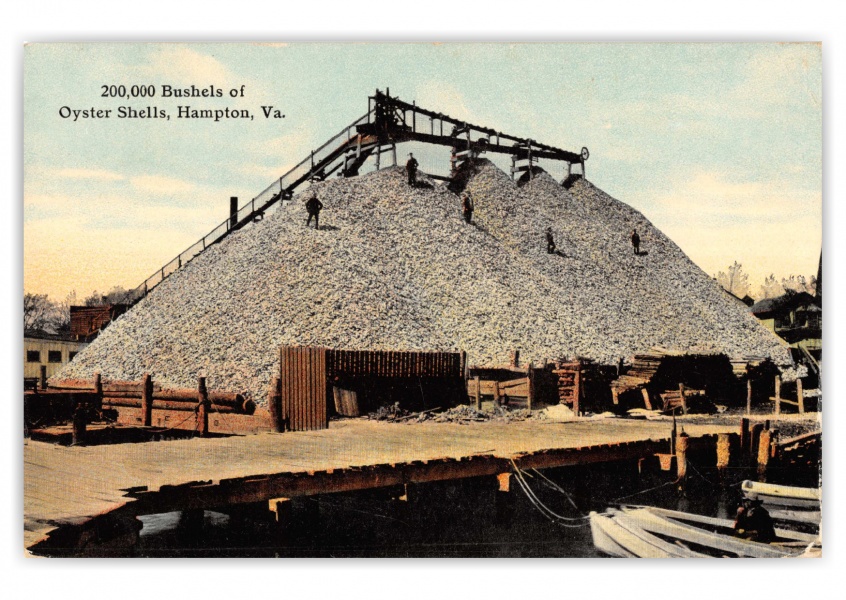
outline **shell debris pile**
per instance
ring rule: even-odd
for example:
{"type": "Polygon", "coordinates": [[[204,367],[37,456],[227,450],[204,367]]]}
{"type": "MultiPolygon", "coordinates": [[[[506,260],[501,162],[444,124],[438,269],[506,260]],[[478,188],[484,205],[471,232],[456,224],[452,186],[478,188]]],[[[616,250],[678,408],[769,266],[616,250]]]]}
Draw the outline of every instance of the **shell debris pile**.
{"type": "Polygon", "coordinates": [[[469,364],[503,364],[518,347],[525,362],[579,355],[609,364],[656,345],[679,351],[725,353],[728,357],[767,356],[779,365],[792,363],[786,345],[728,296],[672,242],[638,212],[581,179],[568,191],[544,173],[520,188],[492,163],[481,159],[467,186],[476,206],[472,225],[462,221],[460,197],[422,175],[422,185],[411,189],[402,168],[388,168],[359,177],[321,182],[313,186],[323,204],[320,231],[306,227],[308,190],[270,216],[226,238],[160,284],[147,297],[113,323],[55,377],[90,378],[97,371],[108,379],[137,380],[147,371],[164,387],[190,387],[203,374],[210,388],[248,393],[259,405],[265,402],[270,379],[278,373],[278,348],[283,345],[313,345],[347,349],[442,351],[467,350],[469,364]],[[646,255],[635,256],[628,238],[633,227],[638,229],[646,255]],[[561,254],[546,254],[545,228],[552,227],[561,254]]]}

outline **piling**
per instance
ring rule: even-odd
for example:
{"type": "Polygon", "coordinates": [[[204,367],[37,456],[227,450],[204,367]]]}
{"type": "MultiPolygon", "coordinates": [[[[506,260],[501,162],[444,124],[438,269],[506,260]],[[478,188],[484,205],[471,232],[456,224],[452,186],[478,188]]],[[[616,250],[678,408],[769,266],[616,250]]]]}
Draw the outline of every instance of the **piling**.
{"type": "Polygon", "coordinates": [[[763,430],[760,435],[757,456],[757,472],[758,480],[764,482],[766,481],[767,469],[771,453],[771,432],[767,430],[763,430]]]}
{"type": "Polygon", "coordinates": [[[799,414],[804,414],[805,410],[804,403],[804,395],[803,386],[801,378],[797,378],[796,382],[797,390],[797,405],[799,414]]]}
{"type": "Polygon", "coordinates": [[[751,379],[747,379],[747,387],[746,410],[746,414],[749,415],[751,414],[752,394],[752,383],[751,379]]]}
{"type": "Polygon", "coordinates": [[[153,393],[153,386],[151,376],[149,373],[144,373],[142,381],[142,393],[141,404],[143,423],[144,426],[148,427],[152,425],[153,393]]]}
{"type": "Polygon", "coordinates": [[[780,414],[781,410],[781,379],[780,375],[775,375],[775,395],[774,399],[775,403],[775,414],[780,414]]]}
{"type": "Polygon", "coordinates": [[[757,423],[752,426],[750,435],[749,454],[750,458],[754,461],[758,454],[761,436],[761,435],[764,430],[764,425],[760,423],[757,423]]]}
{"type": "Polygon", "coordinates": [[[687,405],[685,394],[685,387],[683,383],[680,383],[679,386],[680,397],[682,408],[683,414],[686,415],[688,414],[688,410],[687,405]]]}
{"type": "Polygon", "coordinates": [[[40,387],[43,391],[47,389],[47,365],[40,365],[40,387]]]}
{"type": "Polygon", "coordinates": [[[478,376],[474,376],[474,392],[475,408],[480,411],[482,407],[481,398],[481,387],[480,376],[476,375],[478,376]]]}
{"type": "Polygon", "coordinates": [[[731,459],[731,453],[730,434],[726,433],[717,434],[716,455],[716,466],[720,483],[725,486],[727,478],[727,472],[731,459]]]}
{"type": "Polygon", "coordinates": [[[741,418],[740,433],[740,447],[741,455],[745,456],[749,454],[751,445],[750,428],[750,422],[748,418],[741,418]]]}
{"type": "Polygon", "coordinates": [[[683,430],[678,436],[676,440],[676,446],[677,478],[680,490],[684,490],[684,485],[687,475],[687,453],[689,442],[689,437],[683,430]]]}

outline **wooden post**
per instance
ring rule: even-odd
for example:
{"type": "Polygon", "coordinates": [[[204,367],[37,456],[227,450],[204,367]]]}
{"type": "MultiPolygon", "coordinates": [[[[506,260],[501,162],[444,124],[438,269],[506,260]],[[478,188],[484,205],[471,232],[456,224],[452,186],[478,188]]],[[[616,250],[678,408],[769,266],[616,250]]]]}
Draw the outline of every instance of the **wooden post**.
{"type": "Polygon", "coordinates": [[[748,455],[751,443],[750,432],[750,422],[748,418],[741,418],[740,435],[740,443],[741,455],[748,455]]]}
{"type": "Polygon", "coordinates": [[[47,390],[47,365],[40,365],[40,386],[41,390],[47,390]]]}
{"type": "Polygon", "coordinates": [[[103,395],[103,391],[102,378],[100,372],[94,374],[94,390],[97,397],[97,408],[98,412],[102,410],[103,395]]]}
{"type": "Polygon", "coordinates": [[[533,408],[534,392],[533,369],[533,363],[529,362],[527,369],[527,384],[528,388],[527,397],[527,407],[530,412],[533,408]]]}
{"type": "Polygon", "coordinates": [[[466,387],[466,383],[468,378],[467,355],[466,351],[461,350],[460,355],[460,364],[461,376],[465,383],[465,389],[466,387]]]}
{"type": "Polygon", "coordinates": [[[670,440],[670,454],[675,455],[676,453],[677,426],[675,415],[673,412],[672,417],[672,428],[670,440]]]}
{"type": "Polygon", "coordinates": [[[495,407],[496,405],[497,407],[500,403],[501,396],[500,395],[500,385],[498,381],[494,381],[494,395],[493,393],[495,407]]]}
{"type": "Polygon", "coordinates": [[[803,386],[801,378],[797,378],[796,382],[797,388],[797,400],[798,412],[803,415],[805,411],[804,403],[804,399],[803,386]]]}
{"type": "Polygon", "coordinates": [[[208,392],[206,386],[206,377],[198,377],[198,396],[197,419],[197,429],[200,435],[204,437],[208,435],[209,431],[209,426],[208,415],[210,407],[208,392]]]}
{"type": "Polygon", "coordinates": [[[83,443],[85,437],[87,416],[85,408],[83,405],[77,404],[74,410],[72,421],[72,445],[78,445],[83,443]]]}
{"type": "Polygon", "coordinates": [[[579,364],[574,374],[573,401],[573,409],[574,416],[578,417],[580,415],[581,379],[581,365],[579,364]]]}
{"type": "Polygon", "coordinates": [[[684,431],[676,437],[676,443],[677,477],[682,488],[687,475],[687,460],[686,456],[689,443],[689,437],[684,431]]]}
{"type": "Polygon", "coordinates": [[[767,467],[769,462],[771,451],[771,431],[763,430],[760,435],[757,456],[757,476],[760,481],[765,482],[766,480],[767,467]]]}
{"type": "Polygon", "coordinates": [[[647,388],[643,387],[645,388],[642,388],[642,394],[644,401],[644,405],[647,410],[652,410],[652,406],[647,388]]]}
{"type": "Polygon", "coordinates": [[[617,365],[617,375],[618,377],[622,375],[623,373],[624,366],[624,362],[623,358],[620,358],[617,365]]]}
{"type": "Polygon", "coordinates": [[[273,377],[271,383],[268,398],[268,409],[270,414],[272,427],[275,432],[284,432],[284,424],[281,413],[281,381],[280,377],[273,377]]]}
{"type": "Polygon", "coordinates": [[[612,397],[612,401],[614,405],[618,405],[619,403],[619,396],[618,398],[619,393],[618,389],[617,389],[613,387],[611,389],[612,397]]]}
{"type": "Polygon", "coordinates": [[[780,375],[776,375],[775,380],[775,414],[780,414],[781,410],[781,379],[780,375]]]}
{"type": "Polygon", "coordinates": [[[685,394],[685,387],[683,383],[680,383],[679,386],[680,397],[682,408],[683,414],[687,416],[688,412],[685,394]]]}
{"type": "Polygon", "coordinates": [[[752,383],[751,379],[747,379],[747,389],[746,410],[746,414],[749,415],[751,414],[752,394],[752,383]]]}
{"type": "Polygon", "coordinates": [[[145,373],[142,380],[142,394],[141,403],[143,426],[148,427],[152,425],[153,392],[153,388],[151,374],[145,373]]]}
{"type": "Polygon", "coordinates": [[[481,389],[480,376],[476,375],[474,378],[474,394],[475,404],[476,410],[481,411],[482,407],[481,394],[481,389]]]}
{"type": "Polygon", "coordinates": [[[512,358],[511,362],[513,367],[519,367],[519,361],[520,353],[519,349],[515,349],[512,353],[512,358]]]}
{"type": "Polygon", "coordinates": [[[726,475],[730,462],[730,435],[727,433],[721,433],[717,435],[716,452],[716,466],[720,483],[724,484],[726,480],[726,475]]]}

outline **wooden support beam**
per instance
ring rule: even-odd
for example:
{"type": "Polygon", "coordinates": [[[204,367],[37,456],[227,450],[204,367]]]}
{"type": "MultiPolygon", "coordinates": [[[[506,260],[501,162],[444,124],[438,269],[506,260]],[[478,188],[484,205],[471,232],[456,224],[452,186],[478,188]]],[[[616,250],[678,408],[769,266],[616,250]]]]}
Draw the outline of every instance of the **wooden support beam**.
{"type": "Polygon", "coordinates": [[[688,414],[688,410],[687,405],[685,393],[685,387],[683,383],[679,383],[679,390],[682,408],[683,414],[686,415],[688,414]]]}
{"type": "Polygon", "coordinates": [[[498,492],[510,492],[510,484],[512,473],[507,472],[505,473],[501,473],[497,475],[498,485],[498,492]]]}
{"type": "Polygon", "coordinates": [[[281,381],[280,377],[273,377],[270,386],[268,398],[268,411],[270,414],[272,427],[275,432],[284,432],[284,421],[282,417],[281,394],[281,381]]]}
{"type": "Polygon", "coordinates": [[[142,396],[141,400],[142,418],[142,422],[144,426],[148,427],[152,425],[153,397],[153,385],[151,375],[145,372],[142,379],[142,396]]]}
{"type": "Polygon", "coordinates": [[[481,411],[482,406],[481,397],[481,385],[480,376],[476,375],[474,378],[474,394],[475,406],[476,410],[481,411]]]}
{"type": "Polygon", "coordinates": [[[803,415],[805,411],[804,400],[804,395],[803,386],[801,378],[797,378],[796,382],[797,388],[797,400],[798,412],[803,415]]]}
{"type": "Polygon", "coordinates": [[[529,411],[533,410],[534,396],[534,370],[533,363],[529,362],[527,370],[527,384],[528,388],[527,397],[527,407],[529,411]]]}
{"type": "Polygon", "coordinates": [[[47,365],[40,365],[40,387],[43,391],[47,389],[47,365]]]}
{"type": "Polygon", "coordinates": [[[197,429],[201,437],[208,436],[209,430],[209,415],[210,405],[205,377],[198,377],[198,396],[197,419],[197,429]]]}
{"type": "Polygon", "coordinates": [[[750,457],[754,459],[757,456],[759,448],[761,435],[764,430],[764,425],[760,423],[757,423],[752,426],[751,431],[750,441],[749,452],[750,457]]]}
{"type": "Polygon", "coordinates": [[[619,403],[619,390],[613,387],[611,389],[612,397],[612,401],[614,405],[618,405],[619,403]]]}
{"type": "Polygon", "coordinates": [[[775,414],[780,414],[781,410],[781,379],[780,375],[775,375],[775,414]]]}
{"type": "Polygon", "coordinates": [[[582,377],[581,366],[579,366],[575,372],[574,376],[573,397],[573,405],[572,409],[574,414],[576,417],[580,416],[581,411],[580,400],[581,399],[582,377]]]}
{"type": "Polygon", "coordinates": [[[644,401],[644,405],[647,410],[652,410],[653,408],[650,400],[649,395],[647,388],[643,387],[645,388],[642,388],[642,394],[644,401]]]}

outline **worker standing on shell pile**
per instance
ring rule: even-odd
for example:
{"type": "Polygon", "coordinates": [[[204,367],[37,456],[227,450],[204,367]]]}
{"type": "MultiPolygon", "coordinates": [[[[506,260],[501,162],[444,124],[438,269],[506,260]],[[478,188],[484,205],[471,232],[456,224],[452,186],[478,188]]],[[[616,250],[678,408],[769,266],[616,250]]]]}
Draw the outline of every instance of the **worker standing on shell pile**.
{"type": "Polygon", "coordinates": [[[413,157],[413,153],[409,153],[409,158],[406,164],[406,168],[408,177],[408,184],[412,187],[416,185],[416,176],[417,170],[419,165],[417,160],[413,157]]]}
{"type": "Polygon", "coordinates": [[[640,237],[634,228],[631,235],[631,242],[634,249],[634,255],[640,255],[640,237]]]}
{"type": "Polygon", "coordinates": [[[466,223],[470,224],[472,219],[472,214],[474,209],[472,200],[471,199],[469,193],[465,192],[462,195],[462,207],[464,219],[466,223]]]}
{"type": "Polygon", "coordinates": [[[549,227],[546,232],[547,250],[548,254],[554,254],[556,250],[556,247],[551,227],[549,227]]]}
{"type": "Polygon", "coordinates": [[[306,225],[307,227],[310,223],[312,216],[315,220],[315,229],[318,230],[319,228],[319,213],[323,206],[322,202],[317,198],[316,194],[310,198],[306,204],[306,208],[308,212],[308,219],[306,225]]]}

